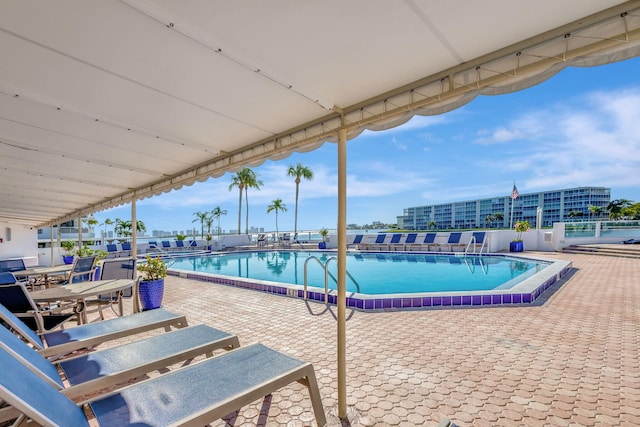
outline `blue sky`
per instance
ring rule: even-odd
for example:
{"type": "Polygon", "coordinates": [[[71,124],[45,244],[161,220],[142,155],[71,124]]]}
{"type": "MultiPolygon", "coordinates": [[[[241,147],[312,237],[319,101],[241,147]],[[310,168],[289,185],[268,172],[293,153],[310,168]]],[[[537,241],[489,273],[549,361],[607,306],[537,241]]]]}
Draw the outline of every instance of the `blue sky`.
{"type": "MultiPolygon", "coordinates": [[[[540,85],[511,94],[479,97],[460,109],[439,116],[415,117],[405,125],[386,131],[364,133],[347,144],[348,180],[347,223],[363,224],[379,221],[393,224],[406,207],[509,195],[515,180],[520,193],[585,186],[603,186],[612,188],[612,197],[640,201],[640,57],[621,62],[593,68],[569,68],[540,85]]],[[[253,169],[264,184],[261,190],[249,190],[249,225],[275,231],[275,213],[266,214],[267,207],[275,198],[281,198],[289,211],[278,214],[278,230],[294,230],[295,182],[285,174],[288,166],[300,162],[314,171],[314,179],[300,184],[298,230],[335,228],[337,217],[337,144],[325,143],[320,149],[306,153],[297,153],[278,161],[269,161],[253,169]]],[[[181,231],[198,228],[193,212],[210,210],[218,206],[229,212],[221,218],[221,229],[226,230],[237,228],[238,190],[228,190],[232,175],[228,175],[137,202],[137,217],[145,223],[149,235],[151,230],[181,231]]],[[[106,218],[130,218],[130,204],[94,214],[101,223],[106,218]]],[[[242,211],[242,229],[246,225],[242,211]]]]}

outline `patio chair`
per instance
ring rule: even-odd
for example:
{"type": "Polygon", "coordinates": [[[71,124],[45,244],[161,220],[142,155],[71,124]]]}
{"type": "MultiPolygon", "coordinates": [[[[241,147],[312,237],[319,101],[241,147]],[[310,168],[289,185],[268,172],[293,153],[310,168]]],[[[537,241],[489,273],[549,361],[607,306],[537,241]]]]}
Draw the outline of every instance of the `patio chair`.
{"type": "Polygon", "coordinates": [[[266,246],[267,241],[266,243],[267,237],[266,239],[266,234],[259,234],[257,238],[257,245],[258,247],[262,247],[266,246]]]}
{"type": "Polygon", "coordinates": [[[83,408],[84,403],[89,404],[99,426],[152,425],[204,425],[220,418],[295,381],[307,386],[318,426],[325,425],[326,420],[312,364],[291,357],[260,344],[253,344],[124,388],[106,396],[101,396],[76,404],[22,364],[3,349],[0,349],[0,362],[3,367],[3,374],[0,378],[0,399],[13,407],[26,419],[30,419],[39,425],[70,426],[88,426],[89,422],[83,408]]]}
{"type": "MultiPolygon", "coordinates": [[[[99,280],[128,279],[134,279],[136,270],[136,259],[132,258],[125,259],[120,257],[120,259],[104,260],[100,268],[100,273],[99,280]]],[[[132,297],[133,293],[133,288],[129,288],[124,291],[118,292],[117,295],[112,294],[106,295],[99,295],[96,299],[85,300],[85,304],[89,306],[96,306],[102,321],[104,319],[103,307],[109,306],[113,308],[113,304],[118,304],[122,297],[132,297]]]]}
{"type": "Polygon", "coordinates": [[[60,284],[67,284],[93,280],[94,275],[96,268],[96,256],[89,256],[87,257],[76,257],[73,264],[72,268],[67,276],[60,284]]]}
{"type": "Polygon", "coordinates": [[[89,324],[80,325],[69,329],[48,332],[39,336],[7,308],[0,304],[0,318],[6,326],[18,334],[41,354],[45,357],[52,359],[69,354],[75,351],[93,347],[99,344],[125,337],[162,328],[169,332],[171,327],[182,328],[188,326],[186,316],[175,314],[161,308],[89,324]]]}
{"type": "Polygon", "coordinates": [[[14,272],[26,270],[26,267],[23,259],[9,259],[7,260],[0,260],[0,272],[14,272]]]}
{"type": "Polygon", "coordinates": [[[39,334],[43,334],[56,328],[60,327],[67,321],[75,317],[79,324],[79,320],[77,313],[67,311],[76,308],[76,303],[71,303],[59,306],[53,306],[43,309],[34,302],[24,284],[18,283],[13,278],[13,283],[6,283],[12,280],[5,275],[10,273],[5,273],[3,280],[5,283],[0,286],[0,303],[7,310],[22,320],[23,324],[31,330],[39,334]]]}
{"type": "Polygon", "coordinates": [[[214,351],[221,349],[229,350],[240,346],[237,336],[203,325],[196,325],[133,342],[90,353],[86,353],[54,363],[45,358],[18,337],[5,328],[0,327],[0,348],[2,348],[46,381],[71,399],[87,394],[95,394],[99,391],[134,379],[150,372],[165,368],[180,362],[189,362],[193,357],[205,355],[212,357],[214,351]],[[62,373],[66,379],[67,387],[62,383],[62,373]]]}
{"type": "MultiPolygon", "coordinates": [[[[8,260],[0,260],[0,273],[6,272],[11,273],[15,273],[26,270],[26,267],[23,259],[10,259],[8,260]]],[[[28,285],[28,276],[18,275],[14,274],[17,281],[28,285]]]]}

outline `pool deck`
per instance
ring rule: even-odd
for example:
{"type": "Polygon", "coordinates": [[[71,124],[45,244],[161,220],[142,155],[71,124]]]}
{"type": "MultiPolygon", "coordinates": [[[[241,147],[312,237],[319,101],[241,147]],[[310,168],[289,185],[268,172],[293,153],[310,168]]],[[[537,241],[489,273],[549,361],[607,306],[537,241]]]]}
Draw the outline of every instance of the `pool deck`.
{"type": "MultiPolygon", "coordinates": [[[[347,311],[347,403],[349,407],[349,424],[337,420],[336,331],[336,307],[233,287],[173,277],[167,277],[164,304],[165,309],[186,314],[191,324],[203,323],[238,334],[242,345],[259,342],[314,364],[330,426],[435,426],[445,417],[462,426],[638,426],[640,422],[640,259],[576,254],[538,253],[544,257],[572,261],[573,269],[548,292],[530,306],[506,307],[475,307],[375,312],[347,311]]],[[[235,416],[211,425],[307,426],[315,424],[308,394],[303,386],[293,383],[268,398],[245,407],[235,416]]]]}

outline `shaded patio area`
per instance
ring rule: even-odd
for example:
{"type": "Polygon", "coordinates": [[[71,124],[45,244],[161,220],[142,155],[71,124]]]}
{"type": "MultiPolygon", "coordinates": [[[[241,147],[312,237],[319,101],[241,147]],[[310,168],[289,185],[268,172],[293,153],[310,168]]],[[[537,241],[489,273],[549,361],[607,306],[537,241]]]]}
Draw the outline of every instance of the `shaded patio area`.
{"type": "MultiPolygon", "coordinates": [[[[347,313],[347,385],[350,421],[352,426],[411,426],[436,425],[445,417],[460,425],[491,426],[640,425],[640,353],[640,261],[635,259],[573,254],[545,254],[543,256],[573,261],[574,269],[547,300],[528,307],[475,308],[365,313],[356,311],[347,313]]],[[[203,323],[238,334],[242,345],[259,342],[314,364],[330,426],[341,425],[335,415],[337,406],[336,341],[336,307],[220,285],[168,277],[164,306],[171,311],[186,313],[191,324],[203,323]]],[[[306,390],[296,384],[242,409],[236,416],[212,425],[314,426],[313,414],[306,390]]]]}

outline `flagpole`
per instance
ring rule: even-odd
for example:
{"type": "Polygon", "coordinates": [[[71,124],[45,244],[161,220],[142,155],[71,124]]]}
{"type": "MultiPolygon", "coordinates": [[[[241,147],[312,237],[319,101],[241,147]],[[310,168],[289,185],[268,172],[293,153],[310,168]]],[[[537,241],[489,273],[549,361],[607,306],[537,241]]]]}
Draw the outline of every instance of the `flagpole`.
{"type": "Polygon", "coordinates": [[[515,201],[519,196],[519,194],[514,180],[513,187],[511,194],[511,201],[512,199],[511,206],[510,224],[509,229],[513,228],[513,217],[515,201]]]}
{"type": "Polygon", "coordinates": [[[513,228],[513,215],[514,211],[515,199],[511,198],[511,210],[510,221],[510,225],[509,227],[510,229],[513,228]]]}

